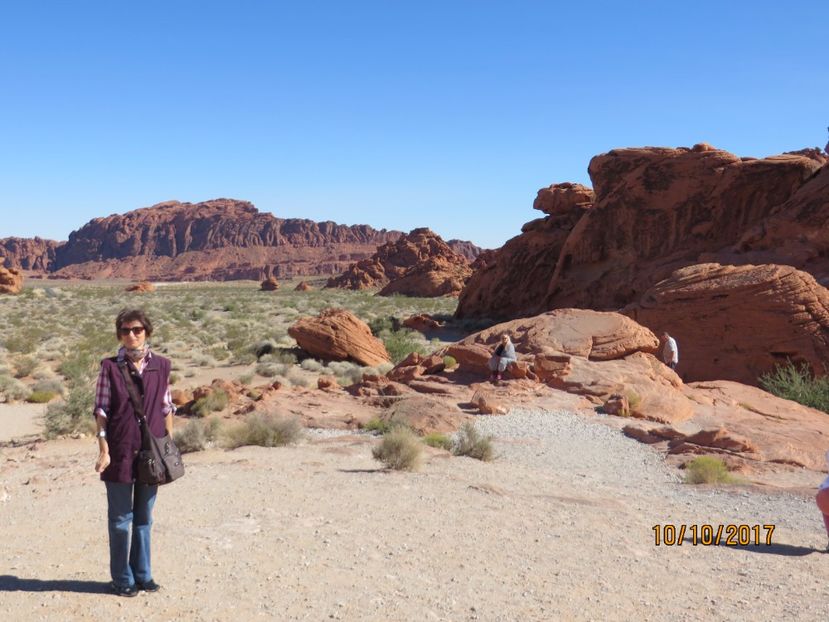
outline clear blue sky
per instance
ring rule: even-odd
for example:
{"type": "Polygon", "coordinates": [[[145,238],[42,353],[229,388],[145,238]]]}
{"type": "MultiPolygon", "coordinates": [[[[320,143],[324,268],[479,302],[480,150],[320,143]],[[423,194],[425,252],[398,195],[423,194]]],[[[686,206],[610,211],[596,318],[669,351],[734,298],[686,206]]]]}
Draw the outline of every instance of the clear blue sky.
{"type": "Polygon", "coordinates": [[[3,2],[0,18],[0,236],[63,238],[90,219],[173,199],[195,202],[217,197],[243,198],[281,217],[300,217],[405,230],[428,225],[446,238],[463,238],[491,248],[519,233],[521,224],[541,215],[530,207],[538,188],[562,181],[588,182],[588,159],[615,147],[648,145],[687,146],[703,141],[742,155],[762,156],[826,143],[829,120],[829,1],[576,2],[415,1],[411,2],[123,1],[3,2]]]}

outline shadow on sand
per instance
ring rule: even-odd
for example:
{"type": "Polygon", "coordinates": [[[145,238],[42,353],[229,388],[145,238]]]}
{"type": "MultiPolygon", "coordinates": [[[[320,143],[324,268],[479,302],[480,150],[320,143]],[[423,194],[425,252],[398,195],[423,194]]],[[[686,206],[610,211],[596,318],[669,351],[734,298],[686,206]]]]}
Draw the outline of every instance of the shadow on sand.
{"type": "MultiPolygon", "coordinates": [[[[814,553],[824,553],[824,549],[820,549],[779,543],[775,544],[767,545],[763,544],[757,545],[731,545],[719,544],[723,548],[753,553],[768,554],[791,557],[799,557],[808,555],[814,553]]],[[[690,546],[694,546],[690,538],[685,538],[684,543],[690,546]]]]}
{"type": "Polygon", "coordinates": [[[97,594],[110,593],[109,582],[61,579],[51,580],[27,579],[9,575],[0,575],[0,592],[24,591],[29,592],[47,592],[52,591],[97,594]]]}

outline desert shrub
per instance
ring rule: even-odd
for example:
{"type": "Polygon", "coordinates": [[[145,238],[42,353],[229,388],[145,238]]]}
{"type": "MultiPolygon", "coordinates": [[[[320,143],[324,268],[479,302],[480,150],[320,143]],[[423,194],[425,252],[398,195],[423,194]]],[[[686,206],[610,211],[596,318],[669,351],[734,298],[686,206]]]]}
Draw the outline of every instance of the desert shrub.
{"type": "Polygon", "coordinates": [[[686,464],[686,472],[685,481],[690,484],[713,483],[730,483],[734,482],[734,477],[729,473],[725,464],[721,459],[711,456],[700,456],[686,464]]]}
{"type": "Polygon", "coordinates": [[[227,407],[229,400],[228,394],[222,389],[213,389],[207,396],[197,399],[192,408],[193,413],[200,417],[204,417],[211,413],[220,411],[227,407]]]}
{"type": "Polygon", "coordinates": [[[208,349],[208,354],[217,361],[223,361],[229,359],[231,356],[231,352],[223,345],[218,345],[220,346],[215,346],[208,349]]]}
{"type": "Polygon", "coordinates": [[[452,448],[452,453],[457,456],[465,456],[484,461],[491,461],[494,457],[494,451],[491,440],[491,436],[482,436],[471,422],[466,422],[458,432],[452,448]]]}
{"type": "Polygon", "coordinates": [[[380,375],[385,375],[394,367],[394,363],[382,363],[376,367],[377,371],[380,375]]]}
{"type": "Polygon", "coordinates": [[[78,384],[82,384],[92,379],[95,375],[98,369],[99,363],[90,352],[81,350],[75,350],[71,355],[62,361],[58,367],[59,372],[71,385],[78,384]]]}
{"type": "Polygon", "coordinates": [[[799,366],[789,361],[787,364],[776,367],[773,371],[763,375],[759,379],[760,385],[769,392],[781,398],[788,399],[813,408],[829,413],[829,376],[813,377],[805,363],[799,366]]]}
{"type": "Polygon", "coordinates": [[[95,427],[93,412],[94,388],[88,384],[80,384],[72,387],[67,396],[60,401],[50,403],[44,416],[44,431],[47,438],[53,438],[59,435],[80,432],[92,432],[95,427]]]}
{"type": "Polygon", "coordinates": [[[225,443],[228,448],[235,448],[248,445],[254,445],[266,447],[276,447],[296,443],[302,436],[302,427],[297,419],[278,416],[268,413],[251,413],[243,422],[225,430],[225,443]]]}
{"type": "Polygon", "coordinates": [[[640,395],[636,392],[632,390],[625,391],[625,396],[627,397],[630,408],[632,410],[638,407],[641,403],[642,399],[640,395]]]}
{"type": "Polygon", "coordinates": [[[455,368],[458,364],[456,359],[450,355],[446,355],[443,359],[444,364],[446,369],[451,369],[455,368]]]}
{"type": "Polygon", "coordinates": [[[284,374],[286,370],[286,365],[278,363],[268,362],[261,362],[256,365],[255,372],[257,375],[268,378],[272,378],[276,376],[284,374]]]}
{"type": "Polygon", "coordinates": [[[286,372],[284,377],[288,380],[291,386],[309,387],[313,384],[312,380],[305,376],[301,371],[294,367],[290,367],[286,372]]]}
{"type": "Polygon", "coordinates": [[[300,364],[301,368],[307,371],[313,372],[317,372],[321,371],[324,367],[322,363],[312,358],[308,358],[303,360],[300,364]]]}
{"type": "Polygon", "coordinates": [[[422,342],[415,336],[416,332],[409,329],[402,329],[402,330],[386,334],[383,338],[384,344],[391,358],[393,363],[397,364],[413,352],[417,352],[421,354],[426,354],[426,350],[422,342]]]}
{"type": "Polygon", "coordinates": [[[423,441],[427,446],[448,450],[452,450],[452,440],[444,434],[437,432],[433,432],[423,436],[423,441]]]}
{"type": "Polygon", "coordinates": [[[211,417],[207,419],[194,419],[189,421],[184,427],[174,432],[174,441],[176,445],[182,453],[189,453],[203,450],[213,444],[217,439],[221,425],[221,421],[216,417],[211,417]]]}
{"type": "Polygon", "coordinates": [[[335,376],[338,382],[342,386],[347,386],[361,380],[364,372],[363,368],[358,364],[348,361],[332,361],[327,364],[327,368],[330,373],[335,376]]]}
{"type": "Polygon", "coordinates": [[[37,391],[42,392],[49,392],[57,394],[63,394],[63,385],[59,378],[52,376],[43,376],[35,382],[32,388],[33,392],[37,391]]]}
{"type": "Polygon", "coordinates": [[[27,397],[30,392],[27,386],[18,380],[6,374],[0,375],[0,394],[4,397],[5,401],[14,401],[21,400],[27,397]]]}
{"type": "Polygon", "coordinates": [[[22,356],[15,360],[14,364],[15,370],[15,377],[19,379],[29,376],[32,374],[37,366],[38,362],[37,358],[33,356],[22,356]]]}
{"type": "Polygon", "coordinates": [[[254,375],[253,373],[247,373],[239,377],[239,382],[244,385],[249,385],[253,381],[254,375]]]}
{"type": "Polygon", "coordinates": [[[30,393],[26,399],[27,402],[32,403],[48,403],[59,394],[57,392],[47,391],[39,391],[35,390],[30,393]]]}
{"type": "Polygon", "coordinates": [[[419,467],[422,451],[422,446],[415,434],[406,428],[396,427],[383,435],[382,439],[372,450],[373,457],[381,462],[388,468],[396,470],[414,470],[419,467]]]}
{"type": "Polygon", "coordinates": [[[367,323],[373,335],[377,337],[384,333],[391,333],[400,329],[400,322],[397,318],[389,316],[382,317],[377,317],[372,319],[367,323]]]}

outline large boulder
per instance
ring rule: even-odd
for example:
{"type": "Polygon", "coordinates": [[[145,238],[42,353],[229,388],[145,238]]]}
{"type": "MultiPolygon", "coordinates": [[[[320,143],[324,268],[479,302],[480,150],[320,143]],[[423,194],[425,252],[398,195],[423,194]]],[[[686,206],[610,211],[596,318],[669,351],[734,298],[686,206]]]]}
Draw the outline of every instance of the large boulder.
{"type": "MultiPolygon", "coordinates": [[[[498,319],[531,315],[554,308],[579,307],[613,310],[635,301],[649,288],[683,266],[717,260],[711,254],[740,251],[731,247],[739,241],[745,251],[751,245],[743,238],[749,230],[784,210],[799,222],[810,222],[809,215],[826,204],[822,180],[812,178],[822,165],[816,158],[800,154],[787,154],[762,159],[742,158],[700,143],[692,148],[646,148],[614,150],[592,158],[589,170],[595,193],[595,203],[577,203],[578,193],[544,193],[548,198],[537,203],[549,216],[526,224],[521,235],[507,242],[469,282],[459,299],[458,317],[487,317],[498,319]],[[810,190],[798,203],[786,204],[808,185],[810,190]]],[[[760,245],[764,236],[755,236],[760,245]]],[[[788,263],[768,259],[772,263],[788,263]]]]}
{"type": "Polygon", "coordinates": [[[379,247],[373,256],[353,264],[348,270],[338,277],[329,279],[326,287],[331,287],[357,290],[377,287],[382,288],[381,295],[390,295],[396,293],[413,296],[432,297],[458,294],[471,273],[470,262],[464,254],[456,252],[436,234],[427,228],[418,228],[396,240],[379,247]]]}
{"type": "Polygon", "coordinates": [[[125,292],[142,293],[151,293],[155,291],[155,286],[152,282],[146,281],[142,281],[130,285],[125,288],[125,292]]]}
{"type": "Polygon", "coordinates": [[[280,287],[279,283],[277,279],[273,277],[269,277],[260,282],[260,291],[277,291],[280,287]]]}
{"type": "Polygon", "coordinates": [[[326,309],[319,316],[301,318],[287,330],[289,335],[295,339],[299,347],[315,357],[324,360],[351,360],[365,366],[376,366],[390,361],[390,357],[382,341],[373,336],[368,325],[350,312],[343,309],[326,309]]]}
{"type": "Polygon", "coordinates": [[[701,264],[681,269],[647,291],[639,302],[626,308],[623,312],[658,334],[666,330],[677,340],[680,354],[679,371],[687,381],[717,379],[732,380],[747,384],[757,384],[759,376],[790,360],[797,364],[806,363],[815,373],[823,374],[829,366],[829,291],[819,285],[811,275],[788,266],[770,265],[722,266],[718,264],[701,264]]]}
{"type": "Polygon", "coordinates": [[[23,283],[23,276],[20,270],[12,268],[6,268],[0,267],[0,294],[18,294],[22,291],[23,283]]]}

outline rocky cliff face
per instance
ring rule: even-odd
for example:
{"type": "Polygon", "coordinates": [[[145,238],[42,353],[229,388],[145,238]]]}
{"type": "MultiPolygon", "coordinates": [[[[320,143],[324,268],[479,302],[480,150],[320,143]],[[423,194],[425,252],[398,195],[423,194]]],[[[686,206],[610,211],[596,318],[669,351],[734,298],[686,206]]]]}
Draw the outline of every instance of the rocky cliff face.
{"type": "Polygon", "coordinates": [[[31,239],[11,237],[0,239],[0,266],[20,270],[47,271],[52,268],[55,258],[56,249],[60,243],[52,240],[46,240],[36,237],[31,239]]]}
{"type": "Polygon", "coordinates": [[[382,288],[380,295],[402,294],[406,295],[430,297],[448,295],[457,295],[472,272],[466,257],[456,252],[436,234],[427,228],[419,228],[393,242],[388,243],[378,248],[375,254],[352,265],[342,275],[329,279],[327,287],[357,290],[378,287],[382,288]]]}
{"type": "Polygon", "coordinates": [[[379,245],[397,239],[401,232],[374,229],[364,225],[350,226],[299,219],[279,219],[268,213],[260,213],[251,203],[229,199],[219,199],[196,204],[168,202],[122,214],[94,219],[70,235],[64,244],[46,243],[43,249],[32,241],[13,243],[6,239],[0,248],[18,249],[12,254],[24,269],[47,270],[61,278],[127,278],[137,280],[197,280],[264,279],[272,276],[290,277],[296,274],[320,275],[338,273],[353,262],[372,254],[379,245]]]}
{"type": "MultiPolygon", "coordinates": [[[[814,226],[826,208],[826,171],[821,171],[822,159],[814,154],[787,154],[763,159],[741,158],[701,143],[690,149],[644,148],[615,150],[592,159],[589,169],[596,196],[591,204],[587,190],[566,183],[540,191],[535,207],[549,215],[524,226],[522,234],[506,243],[472,278],[462,293],[457,314],[461,317],[486,316],[497,319],[532,315],[550,309],[565,307],[616,309],[636,301],[648,289],[681,267],[723,259],[720,263],[750,263],[758,258],[747,251],[762,250],[764,263],[786,263],[792,252],[781,252],[778,239],[769,233],[778,223],[795,221],[802,232],[814,226]]],[[[821,234],[812,233],[813,268],[820,262],[821,234]]]]}

